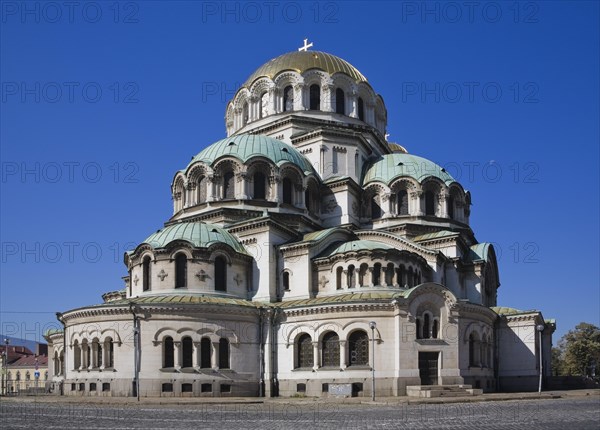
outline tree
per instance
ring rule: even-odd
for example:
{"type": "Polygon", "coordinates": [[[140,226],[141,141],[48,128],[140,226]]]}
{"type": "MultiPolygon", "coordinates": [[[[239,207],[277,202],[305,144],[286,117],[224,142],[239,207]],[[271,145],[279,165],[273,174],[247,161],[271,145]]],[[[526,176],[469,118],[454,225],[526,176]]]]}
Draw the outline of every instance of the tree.
{"type": "MultiPolygon", "coordinates": [[[[557,358],[561,362],[559,366],[562,374],[588,376],[592,376],[596,367],[600,367],[600,328],[588,323],[582,322],[562,337],[558,345],[560,352],[556,354],[557,358]]],[[[553,359],[556,357],[553,351],[553,359]]]]}

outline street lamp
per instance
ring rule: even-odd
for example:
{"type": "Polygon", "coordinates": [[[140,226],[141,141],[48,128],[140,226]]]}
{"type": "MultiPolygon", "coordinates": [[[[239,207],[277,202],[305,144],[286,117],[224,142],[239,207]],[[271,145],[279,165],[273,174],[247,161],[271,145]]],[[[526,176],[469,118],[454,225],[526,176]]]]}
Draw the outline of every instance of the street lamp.
{"type": "Polygon", "coordinates": [[[536,329],[539,333],[539,382],[538,391],[541,395],[542,385],[543,370],[542,349],[542,333],[545,328],[546,327],[542,324],[537,324],[536,329]]]}
{"type": "Polygon", "coordinates": [[[10,342],[8,338],[4,338],[5,349],[4,351],[3,364],[2,387],[1,394],[4,395],[8,394],[8,350],[9,344],[10,342]]]}
{"type": "Polygon", "coordinates": [[[369,325],[372,331],[372,400],[374,403],[375,399],[375,334],[376,322],[374,321],[370,321],[369,325]]]}

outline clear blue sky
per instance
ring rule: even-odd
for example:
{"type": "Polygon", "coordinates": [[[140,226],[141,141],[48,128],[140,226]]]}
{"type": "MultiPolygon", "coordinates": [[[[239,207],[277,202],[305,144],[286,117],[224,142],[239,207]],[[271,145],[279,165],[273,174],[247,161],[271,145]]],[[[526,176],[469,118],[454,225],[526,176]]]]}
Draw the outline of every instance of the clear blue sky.
{"type": "Polygon", "coordinates": [[[226,103],[240,83],[268,59],[298,48],[307,36],[316,48],[342,57],[359,69],[386,101],[390,138],[417,154],[443,164],[473,195],[471,222],[478,240],[494,242],[500,258],[499,305],[542,310],[546,318],[557,318],[556,340],[581,320],[599,325],[599,7],[597,2],[481,2],[472,10],[460,2],[381,2],[275,2],[229,3],[225,11],[222,2],[80,2],[71,9],[61,2],[7,2],[1,2],[1,240],[2,246],[0,319],[3,333],[36,341],[43,330],[56,325],[54,312],[101,302],[101,293],[123,288],[123,253],[162,226],[171,214],[170,183],[175,171],[186,166],[192,155],[225,135],[224,114],[226,103]]]}

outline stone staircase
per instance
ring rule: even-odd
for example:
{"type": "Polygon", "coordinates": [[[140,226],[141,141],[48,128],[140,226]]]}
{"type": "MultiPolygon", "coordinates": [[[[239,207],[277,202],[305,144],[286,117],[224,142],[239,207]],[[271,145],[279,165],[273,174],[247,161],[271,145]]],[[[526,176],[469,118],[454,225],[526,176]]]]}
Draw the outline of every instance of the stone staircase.
{"type": "Polygon", "coordinates": [[[418,386],[406,386],[407,396],[412,397],[430,398],[441,397],[465,397],[483,394],[483,389],[475,389],[470,386],[472,385],[422,385],[418,386]]]}

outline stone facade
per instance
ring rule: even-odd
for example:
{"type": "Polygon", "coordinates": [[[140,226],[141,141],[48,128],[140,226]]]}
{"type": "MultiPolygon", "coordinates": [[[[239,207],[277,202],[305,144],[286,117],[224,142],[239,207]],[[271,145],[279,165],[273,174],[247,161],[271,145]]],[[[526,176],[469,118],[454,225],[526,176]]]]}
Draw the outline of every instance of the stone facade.
{"type": "Polygon", "coordinates": [[[493,245],[478,242],[469,225],[471,195],[442,168],[386,140],[387,113],[383,101],[360,72],[343,60],[323,52],[290,52],[264,65],[239,90],[226,109],[227,138],[206,147],[182,170],[176,172],[171,185],[174,213],[165,226],[123,256],[128,272],[124,289],[104,294],[104,303],[61,313],[64,331],[47,334],[50,349],[49,371],[66,395],[161,396],[328,396],[332,388],[370,397],[374,369],[377,395],[406,395],[408,385],[471,385],[489,391],[516,388],[533,389],[540,352],[536,342],[543,335],[543,357],[549,357],[554,322],[545,322],[539,312],[496,307],[500,281],[493,245]]]}

